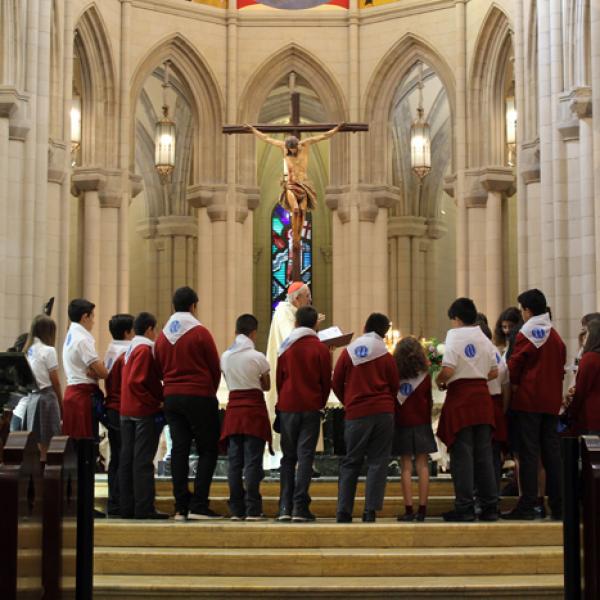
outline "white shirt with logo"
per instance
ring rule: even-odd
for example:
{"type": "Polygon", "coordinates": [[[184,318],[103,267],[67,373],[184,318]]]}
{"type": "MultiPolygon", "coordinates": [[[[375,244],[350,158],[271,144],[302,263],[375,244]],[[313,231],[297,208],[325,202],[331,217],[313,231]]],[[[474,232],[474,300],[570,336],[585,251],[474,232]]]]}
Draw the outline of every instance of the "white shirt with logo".
{"type": "Polygon", "coordinates": [[[56,351],[54,347],[46,345],[39,338],[34,338],[34,342],[28,350],[26,354],[27,360],[36,379],[38,389],[42,390],[52,385],[50,378],[50,372],[58,369],[58,361],[56,351]]]}
{"type": "Polygon", "coordinates": [[[500,395],[502,392],[502,385],[509,383],[508,369],[505,359],[496,348],[496,362],[498,369],[498,377],[492,380],[488,381],[488,388],[492,396],[500,395]]]}
{"type": "Polygon", "coordinates": [[[256,389],[262,390],[261,381],[261,376],[270,372],[270,366],[264,354],[256,350],[253,341],[245,335],[240,334],[236,338],[234,343],[228,350],[224,352],[221,358],[221,369],[224,375],[229,391],[256,389]]]}
{"type": "Polygon", "coordinates": [[[454,369],[452,377],[448,380],[448,384],[460,379],[482,379],[487,380],[489,372],[497,366],[496,356],[497,352],[494,346],[478,326],[465,326],[449,330],[446,339],[442,366],[454,369]]]}
{"type": "Polygon", "coordinates": [[[117,359],[128,350],[131,344],[131,340],[114,340],[110,343],[105,355],[104,360],[104,364],[109,374],[117,359]]]}
{"type": "Polygon", "coordinates": [[[95,341],[91,333],[78,323],[71,323],[63,347],[63,366],[67,379],[67,385],[92,384],[97,384],[97,380],[87,375],[90,365],[99,360],[95,347],[95,341]]]}

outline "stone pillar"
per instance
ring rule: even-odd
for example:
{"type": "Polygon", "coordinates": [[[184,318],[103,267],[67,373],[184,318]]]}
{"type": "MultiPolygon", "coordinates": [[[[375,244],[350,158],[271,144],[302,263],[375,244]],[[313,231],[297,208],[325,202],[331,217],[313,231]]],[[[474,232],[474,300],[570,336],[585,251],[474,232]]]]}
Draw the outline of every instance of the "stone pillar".
{"type": "Polygon", "coordinates": [[[455,137],[455,156],[454,160],[456,176],[454,194],[457,208],[456,221],[457,255],[456,267],[457,271],[457,296],[466,295],[469,288],[468,242],[467,208],[465,194],[465,170],[467,166],[467,115],[466,111],[467,101],[467,56],[466,13],[465,0],[457,0],[455,6],[456,18],[456,65],[455,69],[456,85],[456,109],[454,133],[455,137]]]}
{"type": "Polygon", "coordinates": [[[187,285],[196,289],[196,275],[194,261],[194,248],[198,234],[197,219],[193,216],[172,216],[160,216],[157,221],[156,230],[157,237],[162,247],[158,254],[158,270],[160,274],[159,286],[158,311],[157,317],[163,322],[167,320],[171,312],[171,302],[173,291],[179,287],[187,285]]]}
{"type": "Polygon", "coordinates": [[[594,223],[595,219],[594,194],[593,139],[592,122],[592,92],[590,88],[577,88],[571,95],[570,109],[579,120],[579,145],[578,160],[579,166],[580,224],[579,237],[581,245],[581,314],[597,311],[596,286],[596,256],[594,223]]]}
{"type": "Polygon", "coordinates": [[[542,235],[541,231],[542,225],[541,219],[542,215],[540,191],[540,159],[539,141],[522,144],[520,153],[519,168],[524,187],[524,194],[518,198],[519,205],[525,204],[525,235],[527,242],[525,247],[519,245],[519,255],[524,254],[524,272],[519,275],[520,290],[543,287],[542,276],[542,235]]]}
{"type": "Polygon", "coordinates": [[[511,169],[502,167],[487,167],[481,171],[480,181],[487,193],[487,198],[485,214],[485,311],[491,323],[499,316],[504,307],[504,290],[503,279],[505,259],[503,252],[502,235],[508,230],[503,225],[502,201],[505,194],[509,196],[514,192],[514,177],[511,169]]]}
{"type": "Polygon", "coordinates": [[[76,191],[82,195],[83,284],[82,289],[85,298],[96,304],[96,317],[93,332],[97,342],[97,350],[102,355],[110,340],[110,335],[107,324],[111,316],[119,311],[119,279],[123,257],[120,255],[119,226],[120,208],[123,195],[122,186],[122,173],[118,170],[111,170],[81,167],[75,170],[72,181],[76,191]]]}
{"type": "MultiPolygon", "coordinates": [[[[592,111],[594,117],[591,121],[593,145],[594,201],[594,225],[595,255],[600,259],[600,2],[590,2],[590,10],[591,32],[590,38],[591,52],[592,102],[592,111]]],[[[600,304],[600,260],[595,260],[596,274],[596,309],[600,304]]]]}

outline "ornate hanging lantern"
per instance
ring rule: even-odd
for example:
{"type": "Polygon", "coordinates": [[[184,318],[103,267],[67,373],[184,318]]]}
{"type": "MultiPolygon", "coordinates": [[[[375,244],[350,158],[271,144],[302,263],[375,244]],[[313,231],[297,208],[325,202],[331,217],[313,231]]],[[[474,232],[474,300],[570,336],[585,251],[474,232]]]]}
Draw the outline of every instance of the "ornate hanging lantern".
{"type": "Polygon", "coordinates": [[[71,151],[74,155],[81,146],[81,97],[74,92],[72,99],[72,105],[70,113],[71,129],[71,151]]]}
{"type": "Polygon", "coordinates": [[[176,128],[175,124],[169,117],[169,107],[167,103],[168,74],[169,62],[165,62],[165,80],[162,85],[163,89],[163,118],[156,122],[155,129],[155,167],[163,183],[169,182],[175,166],[175,154],[176,128]]]}
{"type": "Polygon", "coordinates": [[[427,176],[431,170],[431,144],[430,127],[424,117],[423,100],[423,64],[420,62],[420,74],[418,86],[419,90],[419,101],[417,111],[417,117],[411,127],[411,135],[410,139],[411,151],[411,168],[420,180],[427,176]]]}
{"type": "Polygon", "coordinates": [[[507,161],[509,166],[514,166],[516,163],[516,140],[517,118],[517,112],[515,103],[514,84],[506,97],[506,121],[505,125],[506,129],[507,161]]]}

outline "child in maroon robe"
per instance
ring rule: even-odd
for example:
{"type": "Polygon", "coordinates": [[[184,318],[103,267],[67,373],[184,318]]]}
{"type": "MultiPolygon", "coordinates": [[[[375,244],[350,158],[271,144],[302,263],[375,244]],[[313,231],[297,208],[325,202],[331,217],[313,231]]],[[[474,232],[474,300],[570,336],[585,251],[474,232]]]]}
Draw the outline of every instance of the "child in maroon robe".
{"type": "Polygon", "coordinates": [[[582,434],[600,434],[600,320],[589,321],[587,328],[587,336],[584,343],[582,355],[579,362],[574,391],[572,391],[573,399],[569,409],[575,432],[582,434]]]}
{"type": "Polygon", "coordinates": [[[316,518],[309,510],[310,498],[308,491],[312,475],[313,463],[321,425],[321,412],[327,402],[331,387],[331,356],[328,347],[320,341],[316,332],[318,313],[312,306],[304,306],[296,312],[296,327],[280,347],[276,375],[278,398],[276,407],[279,413],[282,453],[280,483],[279,521],[311,522],[316,518]]]}
{"type": "Polygon", "coordinates": [[[254,344],[256,339],[258,324],[257,318],[250,314],[243,314],[236,320],[236,338],[233,344],[221,357],[221,368],[229,390],[229,398],[222,429],[221,440],[228,443],[228,479],[230,491],[229,506],[232,520],[242,520],[255,521],[263,519],[262,512],[262,499],[260,493],[260,483],[264,476],[262,465],[265,443],[271,443],[271,427],[263,392],[270,389],[270,367],[264,355],[256,350],[254,344]]]}
{"type": "Polygon", "coordinates": [[[439,422],[437,435],[448,447],[451,460],[451,472],[455,490],[455,509],[444,514],[443,518],[447,521],[469,522],[475,520],[474,490],[476,481],[482,510],[479,519],[485,521],[496,521],[498,517],[497,507],[498,493],[494,472],[492,449],[492,431],[495,423],[493,402],[486,383],[498,375],[495,349],[477,324],[477,309],[470,298],[459,298],[453,302],[448,311],[448,316],[454,327],[448,331],[441,370],[436,379],[439,388],[447,391],[439,422]]]}
{"type": "Polygon", "coordinates": [[[399,383],[398,371],[394,359],[388,351],[383,339],[390,327],[389,317],[380,313],[372,313],[365,323],[363,335],[354,340],[341,354],[335,366],[332,385],[334,392],[345,408],[344,439],[346,447],[346,454],[341,461],[338,493],[337,522],[351,522],[354,506],[357,482],[363,462],[367,459],[367,474],[363,522],[375,522],[377,511],[383,507],[387,477],[387,470],[391,454],[394,430],[394,413],[399,383]]]}
{"type": "Polygon", "coordinates": [[[135,336],[133,328],[134,318],[131,314],[116,314],[109,320],[109,329],[113,339],[108,348],[104,358],[104,364],[108,372],[108,376],[105,381],[105,398],[106,420],[110,450],[110,459],[107,476],[108,480],[108,494],[107,515],[112,516],[119,516],[120,512],[119,485],[119,460],[121,448],[120,423],[120,405],[122,374],[125,353],[129,349],[131,340],[135,336]]]}
{"type": "Polygon", "coordinates": [[[546,483],[552,517],[557,520],[562,518],[561,466],[560,445],[558,431],[558,417],[563,401],[563,386],[566,346],[552,325],[545,296],[540,290],[533,289],[522,293],[518,298],[525,323],[517,335],[513,351],[508,361],[508,366],[512,390],[510,406],[514,412],[517,432],[519,439],[519,452],[521,496],[515,509],[502,515],[505,519],[518,520],[530,520],[535,518],[535,507],[538,501],[538,469],[540,454],[546,474],[546,483]]]}
{"type": "Polygon", "coordinates": [[[120,510],[122,518],[151,519],[168,519],[168,514],[156,511],[155,504],[154,466],[153,460],[157,450],[160,436],[164,422],[162,411],[163,399],[161,377],[154,356],[154,346],[156,318],[148,312],[141,312],[134,321],[135,336],[125,355],[122,376],[121,401],[121,435],[122,445],[120,461],[120,510]]]}
{"type": "Polygon", "coordinates": [[[428,370],[429,364],[422,345],[413,337],[405,337],[397,344],[394,353],[400,379],[399,390],[397,396],[395,418],[400,446],[402,487],[405,505],[405,514],[398,517],[398,521],[425,521],[426,509],[429,491],[429,474],[428,455],[438,451],[432,428],[431,419],[433,402],[431,377],[428,370]],[[412,474],[413,456],[419,481],[419,505],[418,512],[414,514],[412,500],[412,474]]]}

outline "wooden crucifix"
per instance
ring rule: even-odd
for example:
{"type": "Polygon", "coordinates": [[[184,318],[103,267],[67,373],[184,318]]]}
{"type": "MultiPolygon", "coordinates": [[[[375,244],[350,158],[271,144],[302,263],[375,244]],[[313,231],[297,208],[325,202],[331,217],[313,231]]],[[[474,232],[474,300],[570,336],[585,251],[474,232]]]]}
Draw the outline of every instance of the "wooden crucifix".
{"type": "Polygon", "coordinates": [[[287,172],[283,179],[280,203],[291,214],[292,230],[292,281],[301,281],[301,239],[306,213],[316,207],[316,193],[307,178],[307,174],[310,145],[327,139],[339,132],[351,132],[368,131],[368,125],[364,123],[331,123],[301,124],[300,115],[300,93],[291,92],[291,119],[289,124],[224,125],[222,131],[226,134],[245,134],[252,133],[260,139],[281,149],[287,172]],[[273,139],[267,133],[283,133],[289,135],[283,140],[273,139]],[[324,132],[302,140],[301,135],[308,132],[324,132]]]}

